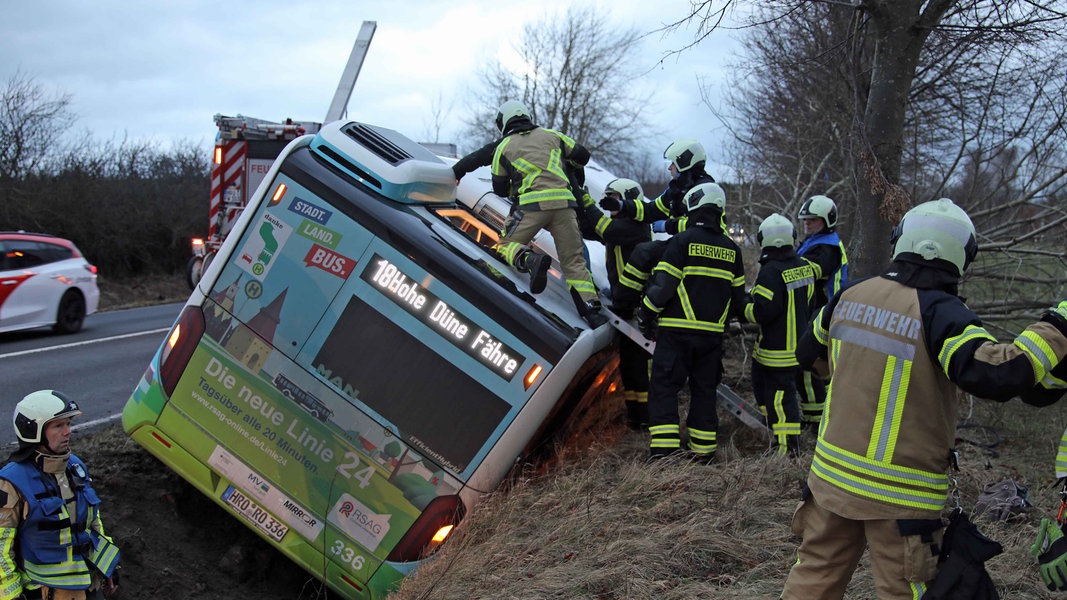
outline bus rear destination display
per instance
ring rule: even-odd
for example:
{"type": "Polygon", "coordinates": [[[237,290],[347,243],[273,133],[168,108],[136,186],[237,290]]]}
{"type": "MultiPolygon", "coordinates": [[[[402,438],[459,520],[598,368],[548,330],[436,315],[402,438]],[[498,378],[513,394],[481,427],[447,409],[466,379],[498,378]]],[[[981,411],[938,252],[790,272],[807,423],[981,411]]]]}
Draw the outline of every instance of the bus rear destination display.
{"type": "Polygon", "coordinates": [[[446,339],[505,380],[510,382],[525,358],[477,325],[470,319],[418,284],[387,259],[375,254],[373,259],[362,272],[361,277],[410,314],[437,331],[446,339]]]}

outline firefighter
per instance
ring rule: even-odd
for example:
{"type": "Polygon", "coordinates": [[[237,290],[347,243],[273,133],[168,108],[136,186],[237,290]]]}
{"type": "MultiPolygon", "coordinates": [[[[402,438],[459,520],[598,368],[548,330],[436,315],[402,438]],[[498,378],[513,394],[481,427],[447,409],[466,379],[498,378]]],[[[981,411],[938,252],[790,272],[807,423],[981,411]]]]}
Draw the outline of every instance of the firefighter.
{"type": "Polygon", "coordinates": [[[0,599],[25,597],[58,600],[79,600],[111,595],[117,588],[118,549],[104,532],[99,510],[100,500],[93,488],[86,466],[70,449],[71,420],[82,413],[76,403],[58,391],[40,390],[25,396],[15,407],[13,421],[19,446],[0,470],[0,599]]]}
{"type": "Polygon", "coordinates": [[[710,462],[717,448],[717,388],[722,372],[722,341],[727,319],[743,310],[744,270],[740,248],[721,228],[726,198],[723,189],[715,183],[704,183],[693,188],[684,197],[689,227],[666,242],[662,259],[655,268],[636,314],[638,327],[648,339],[657,338],[650,375],[649,403],[650,459],[682,453],[677,394],[688,379],[691,399],[687,420],[688,448],[696,460],[710,462]]]}
{"type": "MultiPolygon", "coordinates": [[[[620,217],[615,210],[606,216],[593,202],[584,203],[584,221],[591,224],[596,235],[604,242],[606,251],[606,266],[612,298],[612,310],[621,318],[627,320],[632,319],[637,305],[620,303],[614,299],[624,297],[623,284],[619,282],[624,277],[623,270],[635,246],[651,239],[649,226],[629,218],[620,217]]],[[[624,335],[620,340],[619,352],[620,368],[628,427],[643,430],[649,421],[647,412],[649,355],[643,348],[624,335]]],[[[618,202],[625,200],[640,202],[643,198],[643,190],[638,183],[629,179],[620,178],[612,181],[606,186],[605,195],[618,202]]]]}
{"type": "MultiPolygon", "coordinates": [[[[1039,526],[1037,538],[1030,548],[1031,554],[1038,560],[1040,573],[1044,582],[1049,590],[1067,591],[1067,516],[1062,507],[1067,505],[1067,429],[1061,435],[1055,462],[1055,472],[1061,488],[1061,509],[1055,521],[1044,517],[1039,526]]],[[[1063,389],[1067,388],[1067,361],[1061,361],[1043,382],[1050,391],[1058,391],[1062,394],[1063,389]]],[[[1050,398],[1050,404],[1056,399],[1050,398]]]]}
{"type": "MultiPolygon", "coordinates": [[[[848,282],[848,261],[843,244],[836,230],[838,222],[838,212],[835,202],[827,196],[817,195],[806,200],[799,211],[798,217],[803,225],[805,237],[797,251],[800,256],[811,263],[815,271],[817,283],[813,313],[823,306],[848,282]]],[[[826,395],[825,383],[809,371],[800,370],[796,384],[800,395],[801,417],[805,426],[815,429],[821,419],[826,395]]]]}
{"type": "MultiPolygon", "coordinates": [[[[701,183],[714,183],[715,179],[706,173],[706,152],[701,144],[694,140],[677,140],[668,146],[664,153],[671,179],[665,191],[653,201],[618,199],[606,196],[600,203],[601,207],[624,218],[629,218],[642,223],[651,223],[654,231],[673,235],[685,230],[686,224],[684,196],[690,190],[701,183]]],[[[659,261],[665,246],[666,240],[653,240],[635,247],[620,280],[625,289],[620,289],[620,296],[613,296],[614,300],[636,305],[639,301],[653,269],[659,261]]]]}
{"type": "Polygon", "coordinates": [[[746,321],[759,324],[760,332],[752,356],[752,383],[755,397],[765,415],[778,454],[799,455],[800,413],[795,384],[799,369],[795,354],[797,341],[810,319],[810,308],[815,286],[814,270],[811,264],[798,256],[794,248],[796,237],[793,224],[782,215],[775,213],[766,218],[758,228],[757,238],[762,250],[759,258],[760,270],[743,312],[746,321]]]}
{"type": "Polygon", "coordinates": [[[500,196],[513,199],[512,211],[507,218],[496,251],[510,264],[531,276],[530,291],[536,295],[544,290],[551,261],[549,256],[535,252],[526,245],[542,229],[547,229],[553,237],[562,270],[580,313],[593,329],[606,323],[592,278],[582,253],[584,247],[575,212],[577,203],[567,169],[582,169],[590,158],[589,151],[564,134],[553,130],[541,128],[531,122],[528,109],[518,101],[507,101],[501,105],[496,118],[496,124],[503,137],[494,152],[491,165],[493,192],[500,196]]]}
{"type": "Polygon", "coordinates": [[[802,537],[796,560],[785,582],[783,599],[841,598],[866,546],[878,596],[882,600],[919,598],[936,575],[943,527],[940,517],[950,489],[948,471],[958,415],[957,388],[984,398],[1005,402],[1017,394],[1029,404],[1047,404],[1046,382],[1051,370],[1067,355],[1067,300],[1046,312],[1011,342],[999,344],[957,294],[958,281],[977,253],[976,233],[968,214],[945,198],[920,204],[908,211],[892,232],[893,262],[879,275],[847,286],[819,311],[799,345],[796,356],[802,367],[814,366],[830,377],[827,402],[804,495],[793,517],[792,531],[802,537]]]}

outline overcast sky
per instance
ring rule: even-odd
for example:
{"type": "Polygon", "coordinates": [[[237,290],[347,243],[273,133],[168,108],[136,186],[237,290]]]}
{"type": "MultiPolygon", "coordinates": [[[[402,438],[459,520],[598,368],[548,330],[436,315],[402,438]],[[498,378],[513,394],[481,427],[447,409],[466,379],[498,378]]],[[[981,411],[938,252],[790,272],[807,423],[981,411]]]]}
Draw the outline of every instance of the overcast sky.
{"type": "MultiPolygon", "coordinates": [[[[463,114],[466,91],[477,85],[476,69],[490,59],[505,58],[527,22],[537,22],[547,14],[561,14],[569,2],[560,0],[525,3],[490,0],[314,0],[188,0],[135,2],[114,0],[43,0],[6,2],[0,26],[0,83],[21,70],[50,92],[70,93],[78,128],[98,140],[148,140],[166,145],[180,138],[209,148],[214,139],[213,114],[251,116],[271,120],[323,121],[363,20],[377,21],[377,29],[348,106],[348,118],[393,128],[421,142],[433,133],[432,104],[452,105],[438,141],[460,143],[458,117],[463,114]]],[[[645,74],[635,85],[656,91],[649,122],[660,131],[648,141],[649,151],[659,156],[672,139],[696,138],[708,147],[710,163],[720,158],[714,147],[722,133],[717,121],[700,100],[699,79],[721,80],[724,57],[737,46],[728,32],[718,32],[695,49],[663,60],[664,54],[693,42],[692,29],[665,37],[657,32],[645,37],[638,67],[645,74]]],[[[649,32],[688,14],[688,1],[588,0],[599,10],[609,12],[613,24],[649,32]]]]}

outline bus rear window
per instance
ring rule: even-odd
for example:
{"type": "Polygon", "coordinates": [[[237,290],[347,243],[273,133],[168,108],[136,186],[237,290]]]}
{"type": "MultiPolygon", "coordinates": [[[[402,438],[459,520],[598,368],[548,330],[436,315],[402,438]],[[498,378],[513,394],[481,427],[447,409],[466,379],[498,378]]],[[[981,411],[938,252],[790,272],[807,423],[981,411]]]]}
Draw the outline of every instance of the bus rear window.
{"type": "Polygon", "coordinates": [[[458,472],[464,470],[510,410],[510,405],[359,298],[352,297],[312,363],[320,373],[330,373],[330,380],[349,396],[364,403],[398,428],[403,439],[423,454],[458,472]]]}

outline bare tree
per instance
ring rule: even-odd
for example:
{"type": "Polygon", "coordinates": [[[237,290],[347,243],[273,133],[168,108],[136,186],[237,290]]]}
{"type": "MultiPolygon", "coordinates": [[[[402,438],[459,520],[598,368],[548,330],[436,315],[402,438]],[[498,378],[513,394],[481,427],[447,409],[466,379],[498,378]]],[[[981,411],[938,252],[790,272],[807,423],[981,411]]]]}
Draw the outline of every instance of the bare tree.
{"type": "MultiPolygon", "coordinates": [[[[964,279],[964,290],[974,290],[973,303],[1010,331],[1023,315],[1064,294],[1067,257],[1063,243],[1067,229],[1064,200],[1067,183],[1067,82],[1061,77],[1065,57],[1060,41],[1037,25],[1037,31],[1003,29],[991,26],[988,19],[950,11],[926,39],[907,98],[897,182],[887,191],[905,204],[948,196],[965,208],[976,224],[982,252],[964,279]]],[[[812,193],[826,193],[837,198],[850,250],[868,239],[861,226],[883,218],[860,200],[871,180],[889,182],[882,172],[870,173],[872,151],[864,125],[877,39],[864,12],[826,3],[795,12],[766,11],[754,13],[743,59],[739,61],[727,103],[732,112],[718,114],[733,136],[733,153],[744,199],[742,217],[755,221],[775,209],[794,215],[798,203],[812,193]]],[[[873,247],[876,269],[888,255],[888,246],[873,247]]]]}
{"type": "Polygon", "coordinates": [[[0,180],[15,179],[38,169],[48,157],[56,155],[57,141],[75,119],[69,109],[71,95],[64,93],[50,93],[32,77],[17,70],[7,81],[0,93],[0,180]]]}
{"type": "Polygon", "coordinates": [[[439,90],[436,100],[431,101],[430,120],[424,127],[424,141],[433,143],[437,143],[441,142],[441,135],[443,126],[449,115],[451,114],[454,102],[450,101],[446,102],[439,90]]]}
{"type": "MultiPolygon", "coordinates": [[[[933,114],[916,109],[917,99],[928,98],[932,106],[947,72],[961,72],[968,51],[977,48],[1025,48],[1041,41],[1061,37],[1062,22],[1067,18],[1062,2],[1035,2],[1028,0],[826,0],[820,3],[849,14],[854,24],[852,41],[838,58],[851,62],[856,77],[853,84],[854,118],[849,135],[849,156],[859,218],[852,239],[853,271],[861,275],[876,272],[883,262],[892,226],[916,200],[912,192],[920,187],[930,190],[929,181],[905,187],[902,173],[909,165],[916,174],[926,164],[918,143],[924,134],[935,145],[941,129],[926,129],[921,117],[910,123],[909,118],[933,114]],[[909,125],[914,125],[916,134],[908,138],[909,125]]],[[[698,24],[695,44],[718,28],[734,0],[692,2],[690,13],[668,27],[678,27],[696,20],[698,24]]],[[[789,0],[773,0],[763,3],[773,12],[769,18],[765,12],[753,24],[799,15],[817,3],[789,0]]],[[[815,151],[810,157],[826,156],[815,151]]]]}
{"type": "Polygon", "coordinates": [[[463,119],[470,142],[480,145],[500,136],[493,123],[493,117],[498,106],[507,99],[521,100],[529,109],[535,124],[561,131],[585,145],[597,160],[606,166],[628,172],[641,161],[643,145],[650,128],[644,117],[651,95],[640,96],[633,83],[637,75],[633,67],[639,34],[636,29],[624,29],[611,26],[605,16],[588,7],[573,4],[564,14],[547,16],[538,22],[527,25],[515,49],[523,70],[518,73],[498,60],[487,66],[481,74],[481,87],[469,104],[472,112],[463,119]]]}
{"type": "Polygon", "coordinates": [[[718,117],[730,135],[728,146],[742,199],[732,218],[752,229],[772,211],[794,216],[806,197],[823,193],[837,199],[845,233],[855,221],[856,192],[852,175],[851,133],[857,114],[854,89],[858,79],[849,56],[854,51],[853,18],[848,12],[824,5],[815,5],[807,10],[770,18],[762,25],[752,26],[744,40],[744,55],[733,61],[723,93],[727,109],[716,108],[710,100],[710,82],[701,83],[705,103],[718,117]]]}

